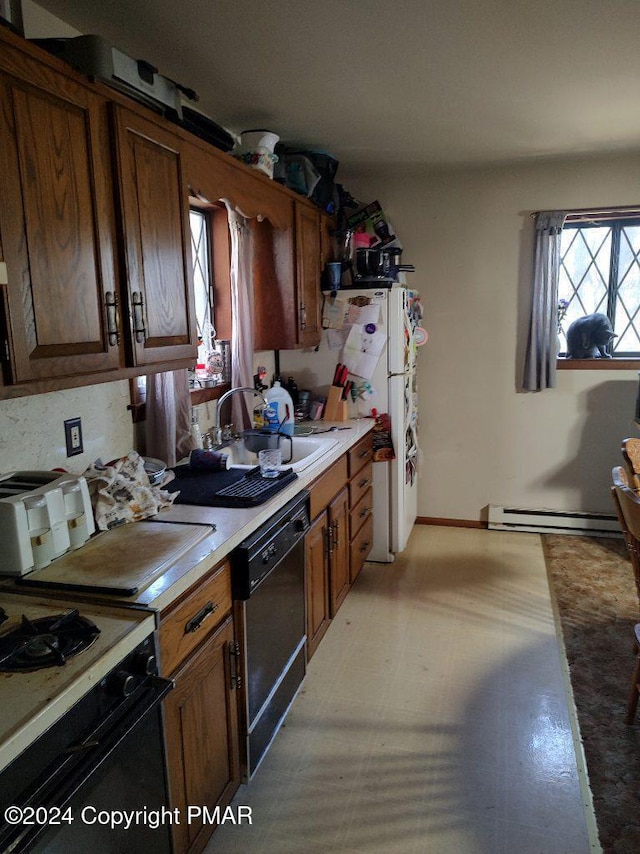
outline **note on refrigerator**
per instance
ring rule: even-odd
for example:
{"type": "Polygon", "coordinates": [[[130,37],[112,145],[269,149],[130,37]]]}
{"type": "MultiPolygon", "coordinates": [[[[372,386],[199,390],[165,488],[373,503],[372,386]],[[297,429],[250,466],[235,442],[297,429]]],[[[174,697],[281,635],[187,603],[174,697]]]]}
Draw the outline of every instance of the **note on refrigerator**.
{"type": "Polygon", "coordinates": [[[380,303],[372,303],[365,305],[358,305],[350,302],[345,320],[349,323],[365,325],[370,324],[378,324],[380,317],[380,303]]]}
{"type": "Polygon", "coordinates": [[[343,350],[342,361],[347,367],[350,373],[365,379],[371,379],[378,361],[384,349],[386,342],[386,335],[379,327],[370,332],[365,325],[353,324],[350,328],[343,350]]]}
{"type": "Polygon", "coordinates": [[[323,302],[322,317],[322,327],[325,329],[340,329],[344,326],[345,320],[345,316],[347,309],[347,303],[343,300],[337,297],[325,297],[323,302]]]}

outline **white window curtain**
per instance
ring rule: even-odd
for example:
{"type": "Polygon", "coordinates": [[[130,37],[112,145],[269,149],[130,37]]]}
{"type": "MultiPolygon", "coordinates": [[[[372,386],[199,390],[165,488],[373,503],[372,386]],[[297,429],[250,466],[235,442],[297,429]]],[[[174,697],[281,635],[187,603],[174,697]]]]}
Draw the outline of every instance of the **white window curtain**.
{"type": "Polygon", "coordinates": [[[535,248],[530,325],[523,380],[523,389],[531,391],[539,391],[555,387],[556,382],[558,281],[559,274],[561,233],[567,215],[564,211],[540,212],[535,220],[535,248]]]}
{"type": "MultiPolygon", "coordinates": [[[[231,341],[231,353],[232,387],[248,386],[253,388],[253,288],[252,265],[252,235],[247,219],[226,201],[231,241],[231,294],[233,325],[231,341]]],[[[248,395],[235,395],[232,399],[232,420],[237,429],[250,426],[252,422],[250,405],[251,401],[248,395]]]]}
{"type": "Polygon", "coordinates": [[[146,455],[163,461],[170,467],[175,466],[180,459],[186,456],[193,447],[190,430],[191,424],[191,409],[187,369],[155,374],[146,376],[146,455]]]}

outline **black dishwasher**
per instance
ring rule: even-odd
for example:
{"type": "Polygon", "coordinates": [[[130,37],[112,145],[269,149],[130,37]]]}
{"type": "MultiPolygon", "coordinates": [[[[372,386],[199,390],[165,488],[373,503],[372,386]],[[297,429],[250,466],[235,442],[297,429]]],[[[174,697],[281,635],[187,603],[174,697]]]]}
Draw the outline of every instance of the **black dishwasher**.
{"type": "Polygon", "coordinates": [[[305,675],[305,557],[304,536],[309,527],[309,492],[303,490],[235,549],[232,555],[232,578],[233,598],[237,600],[236,614],[240,619],[247,678],[245,689],[245,714],[244,735],[246,747],[246,779],[254,773],[279,728],[305,675]]]}

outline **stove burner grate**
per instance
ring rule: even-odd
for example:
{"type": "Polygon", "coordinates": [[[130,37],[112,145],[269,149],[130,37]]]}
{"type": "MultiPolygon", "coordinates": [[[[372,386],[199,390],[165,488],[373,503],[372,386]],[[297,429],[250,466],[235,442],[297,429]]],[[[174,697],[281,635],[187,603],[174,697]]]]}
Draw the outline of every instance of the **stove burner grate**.
{"type": "Polygon", "coordinates": [[[28,672],[48,667],[65,665],[67,659],[88,648],[96,639],[101,630],[95,624],[78,614],[78,610],[74,609],[67,613],[31,620],[23,615],[21,625],[0,637],[0,671],[9,672],[28,672]]]}

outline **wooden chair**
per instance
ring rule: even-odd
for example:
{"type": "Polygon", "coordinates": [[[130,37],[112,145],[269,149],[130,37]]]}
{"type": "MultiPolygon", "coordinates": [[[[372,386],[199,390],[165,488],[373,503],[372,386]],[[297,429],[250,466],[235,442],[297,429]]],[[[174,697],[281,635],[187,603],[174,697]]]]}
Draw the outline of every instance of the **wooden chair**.
{"type": "Polygon", "coordinates": [[[629,480],[629,485],[636,490],[640,490],[640,438],[628,438],[622,441],[621,451],[629,480]]]}
{"type": "MultiPolygon", "coordinates": [[[[629,553],[633,569],[637,593],[640,601],[640,496],[630,487],[628,478],[624,468],[619,466],[613,468],[612,473],[613,486],[611,490],[618,517],[629,553]]],[[[633,673],[625,720],[627,724],[633,724],[636,714],[640,690],[640,622],[634,626],[634,634],[636,661],[633,673]]]]}

